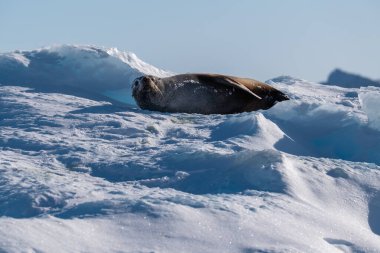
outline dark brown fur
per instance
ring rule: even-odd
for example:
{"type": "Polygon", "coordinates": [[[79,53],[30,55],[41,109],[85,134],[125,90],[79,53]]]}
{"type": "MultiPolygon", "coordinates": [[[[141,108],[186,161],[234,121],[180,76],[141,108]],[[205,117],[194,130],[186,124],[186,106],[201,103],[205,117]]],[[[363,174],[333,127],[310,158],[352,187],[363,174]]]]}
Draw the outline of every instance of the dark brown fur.
{"type": "Polygon", "coordinates": [[[132,85],[132,93],[137,103],[141,108],[155,111],[170,112],[198,113],[203,114],[227,114],[245,112],[271,108],[275,103],[289,99],[284,93],[266,84],[253,79],[243,78],[214,74],[183,74],[165,78],[160,78],[152,76],[143,76],[136,79],[132,85]]]}

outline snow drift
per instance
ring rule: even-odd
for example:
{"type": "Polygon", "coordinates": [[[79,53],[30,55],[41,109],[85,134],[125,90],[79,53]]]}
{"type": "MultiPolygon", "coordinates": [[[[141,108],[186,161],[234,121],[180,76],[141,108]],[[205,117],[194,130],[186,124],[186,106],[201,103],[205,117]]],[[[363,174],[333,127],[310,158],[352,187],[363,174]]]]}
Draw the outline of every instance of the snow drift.
{"type": "Polygon", "coordinates": [[[228,115],[173,114],[143,111],[134,106],[124,107],[109,101],[104,96],[110,90],[126,89],[132,79],[142,73],[170,75],[141,61],[131,54],[97,47],[62,46],[0,55],[0,152],[0,251],[9,252],[269,252],[380,252],[380,139],[378,106],[379,88],[346,88],[322,85],[291,77],[280,77],[269,80],[269,84],[287,93],[292,98],[266,111],[228,115]],[[99,95],[90,97],[83,90],[88,90],[99,95]]]}

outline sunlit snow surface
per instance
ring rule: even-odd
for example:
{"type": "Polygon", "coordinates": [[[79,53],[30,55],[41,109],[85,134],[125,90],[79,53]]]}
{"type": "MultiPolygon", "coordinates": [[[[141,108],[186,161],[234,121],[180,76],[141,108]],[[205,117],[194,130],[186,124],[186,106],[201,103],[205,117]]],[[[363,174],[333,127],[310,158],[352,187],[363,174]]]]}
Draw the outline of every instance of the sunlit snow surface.
{"type": "Polygon", "coordinates": [[[278,77],[267,82],[289,95],[292,99],[278,104],[269,110],[235,115],[210,115],[156,113],[139,109],[120,91],[129,90],[131,80],[144,73],[166,76],[171,74],[144,63],[132,54],[94,47],[65,46],[32,51],[0,55],[0,124],[0,252],[244,252],[380,252],[380,149],[379,88],[348,89],[317,84],[289,77],[278,77]],[[119,95],[120,104],[109,99],[119,95]],[[61,60],[50,62],[52,54],[61,60]]]}

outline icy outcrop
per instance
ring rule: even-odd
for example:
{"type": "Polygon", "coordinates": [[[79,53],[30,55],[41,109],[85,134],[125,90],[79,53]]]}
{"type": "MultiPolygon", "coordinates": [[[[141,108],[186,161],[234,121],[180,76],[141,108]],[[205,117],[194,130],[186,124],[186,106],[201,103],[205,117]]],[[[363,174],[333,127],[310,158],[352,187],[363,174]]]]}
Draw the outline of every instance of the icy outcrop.
{"type": "Polygon", "coordinates": [[[349,73],[345,71],[339,69],[335,69],[329,74],[328,79],[325,83],[325,84],[332,85],[336,85],[341,87],[350,88],[357,88],[371,86],[375,86],[380,87],[380,82],[364,77],[360,75],[349,73]]]}

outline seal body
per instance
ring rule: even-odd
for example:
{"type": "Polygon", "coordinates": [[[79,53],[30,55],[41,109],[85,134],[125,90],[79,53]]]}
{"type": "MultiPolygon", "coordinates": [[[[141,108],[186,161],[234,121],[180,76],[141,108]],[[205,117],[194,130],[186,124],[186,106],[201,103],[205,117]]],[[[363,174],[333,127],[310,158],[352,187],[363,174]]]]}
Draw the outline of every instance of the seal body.
{"type": "Polygon", "coordinates": [[[252,79],[214,74],[183,74],[164,78],[160,78],[153,76],[143,76],[135,79],[132,85],[132,94],[138,105],[143,109],[165,112],[178,112],[189,113],[212,114],[228,114],[252,111],[271,108],[275,103],[289,99],[284,93],[264,83],[252,79]]]}

